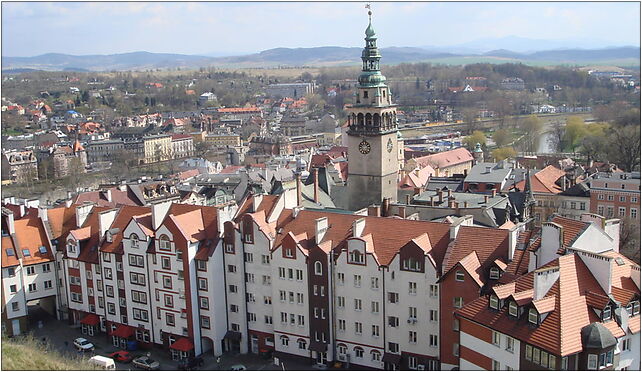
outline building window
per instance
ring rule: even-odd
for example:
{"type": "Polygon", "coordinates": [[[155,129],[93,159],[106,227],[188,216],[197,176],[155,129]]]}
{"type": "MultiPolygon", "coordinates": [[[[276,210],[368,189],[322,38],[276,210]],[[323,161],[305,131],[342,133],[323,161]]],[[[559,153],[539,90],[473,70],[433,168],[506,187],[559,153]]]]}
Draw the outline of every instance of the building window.
{"type": "Polygon", "coordinates": [[[286,336],[281,336],[281,342],[282,346],[287,347],[288,347],[289,343],[289,338],[286,336]]]}
{"type": "Polygon", "coordinates": [[[602,321],[607,321],[611,319],[611,310],[610,306],[608,306],[603,310],[602,315],[602,321]]]}
{"type": "Polygon", "coordinates": [[[361,335],[362,333],[362,323],[358,322],[355,322],[355,334],[361,335]]]}
{"type": "Polygon", "coordinates": [[[429,346],[434,348],[438,347],[438,335],[434,334],[430,334],[429,337],[429,346]]]}
{"type": "Polygon", "coordinates": [[[453,356],[454,356],[458,357],[459,355],[459,343],[454,343],[453,346],[453,356]]]}
{"type": "Polygon", "coordinates": [[[530,323],[537,325],[539,317],[536,309],[532,308],[530,309],[529,310],[528,319],[530,323]]]}
{"type": "Polygon", "coordinates": [[[495,331],[493,331],[492,334],[492,342],[495,346],[499,347],[501,343],[501,334],[495,331]]]}
{"type": "Polygon", "coordinates": [[[355,354],[355,357],[358,358],[363,358],[364,351],[363,348],[357,346],[353,349],[355,354]]]}
{"type": "Polygon", "coordinates": [[[512,353],[513,351],[514,353],[514,340],[512,337],[508,336],[506,338],[507,343],[506,344],[506,350],[512,353]]]}
{"type": "Polygon", "coordinates": [[[207,271],[207,261],[200,260],[196,260],[197,265],[197,269],[200,271],[207,271]]]}
{"type": "Polygon", "coordinates": [[[174,314],[170,313],[166,313],[166,324],[169,326],[174,326],[175,324],[175,318],[174,314]]]}
{"type": "Polygon", "coordinates": [[[402,268],[403,270],[416,271],[421,271],[421,265],[420,261],[419,261],[414,258],[411,257],[406,259],[402,260],[402,268]]]}
{"type": "Polygon", "coordinates": [[[344,273],[338,273],[337,276],[338,285],[344,285],[345,280],[345,276],[344,273]]]}
{"type": "Polygon", "coordinates": [[[248,252],[244,253],[244,258],[245,262],[250,263],[254,262],[253,261],[253,254],[251,253],[246,253],[248,252]]]}
{"type": "Polygon", "coordinates": [[[378,289],[379,287],[379,278],[375,277],[371,277],[371,289],[378,289]]]}
{"type": "Polygon", "coordinates": [[[354,302],[354,307],[355,311],[362,311],[362,303],[361,299],[355,299],[354,302]]]}
{"type": "Polygon", "coordinates": [[[463,282],[465,277],[463,272],[458,270],[457,272],[456,270],[455,279],[456,281],[463,282]]]}
{"type": "Polygon", "coordinates": [[[399,297],[398,293],[394,292],[389,292],[388,295],[388,299],[390,303],[398,303],[399,301],[399,297]]]}
{"type": "Polygon", "coordinates": [[[516,317],[518,316],[518,309],[517,305],[514,301],[510,301],[509,304],[509,315],[516,317]]]}
{"type": "Polygon", "coordinates": [[[206,278],[198,278],[198,286],[199,290],[206,290],[208,289],[208,285],[207,280],[206,278]]]}
{"type": "Polygon", "coordinates": [[[381,354],[380,352],[376,350],[372,350],[371,353],[371,360],[377,362],[381,361],[381,354]]]}
{"type": "Polygon", "coordinates": [[[588,356],[587,369],[591,370],[595,370],[597,369],[597,365],[598,357],[596,354],[589,354],[588,356]]]}
{"type": "Polygon", "coordinates": [[[438,311],[436,310],[431,310],[430,309],[429,314],[430,321],[434,322],[438,322],[439,320],[438,315],[438,311]]]}
{"type": "Polygon", "coordinates": [[[267,314],[264,318],[266,324],[270,325],[273,324],[273,320],[272,316],[267,316],[267,314]]]}
{"type": "Polygon", "coordinates": [[[372,301],[371,304],[371,312],[374,313],[379,313],[379,302],[375,301],[372,301]]]}
{"type": "Polygon", "coordinates": [[[341,296],[338,296],[337,299],[337,305],[340,309],[341,308],[345,307],[345,297],[341,296]]]}
{"type": "Polygon", "coordinates": [[[464,303],[463,297],[455,297],[453,300],[454,306],[455,308],[459,308],[463,307],[464,303]]]}
{"type": "Polygon", "coordinates": [[[210,317],[201,315],[200,317],[200,321],[201,327],[206,329],[210,329],[210,317]]]}
{"type": "Polygon", "coordinates": [[[490,295],[490,299],[489,302],[490,308],[498,310],[499,308],[499,300],[497,296],[495,295],[490,295]]]}
{"type": "Polygon", "coordinates": [[[365,258],[363,254],[357,250],[356,249],[349,253],[349,263],[362,264],[366,263],[365,262],[365,258]]]}
{"type": "Polygon", "coordinates": [[[500,272],[498,268],[494,267],[493,266],[490,270],[490,279],[498,279],[500,275],[500,272]]]}
{"type": "Polygon", "coordinates": [[[409,343],[416,344],[417,342],[417,332],[415,331],[409,331],[409,343]]]}
{"type": "Polygon", "coordinates": [[[619,217],[625,217],[626,215],[626,208],[624,207],[619,207],[618,211],[619,217]]]}
{"type": "Polygon", "coordinates": [[[636,219],[637,217],[637,209],[635,208],[631,208],[630,211],[631,214],[631,218],[636,219]]]}
{"type": "Polygon", "coordinates": [[[161,265],[162,269],[167,270],[171,270],[171,262],[169,257],[164,256],[162,257],[161,258],[161,265]]]}
{"type": "Polygon", "coordinates": [[[460,329],[460,323],[459,319],[454,319],[453,322],[453,330],[455,331],[459,331],[460,329]]]}
{"type": "Polygon", "coordinates": [[[372,325],[372,336],[375,337],[379,337],[380,333],[379,332],[379,326],[377,325],[372,325]]]}
{"type": "Polygon", "coordinates": [[[391,327],[398,327],[399,325],[399,318],[394,316],[389,316],[388,319],[388,325],[391,327]]]}
{"type": "Polygon", "coordinates": [[[168,236],[163,234],[159,238],[159,249],[161,250],[170,251],[171,249],[171,243],[168,236]]]}
{"type": "Polygon", "coordinates": [[[316,261],[314,264],[314,267],[315,275],[323,275],[323,271],[322,264],[320,261],[316,261]]]}
{"type": "Polygon", "coordinates": [[[439,288],[438,285],[435,285],[431,284],[430,287],[429,293],[430,297],[437,297],[439,292],[439,288]]]}
{"type": "Polygon", "coordinates": [[[493,360],[492,361],[492,369],[496,371],[499,371],[501,369],[501,365],[499,361],[493,360]]]}
{"type": "Polygon", "coordinates": [[[527,344],[525,347],[525,359],[531,361],[533,357],[533,350],[532,346],[527,344]]]}
{"type": "Polygon", "coordinates": [[[417,283],[415,282],[409,282],[409,294],[412,295],[416,295],[417,291],[417,283]]]}
{"type": "Polygon", "coordinates": [[[339,331],[345,331],[346,327],[346,323],[345,320],[339,319],[338,321],[339,331]]]}
{"type": "Polygon", "coordinates": [[[354,275],[354,286],[358,288],[361,287],[361,275],[354,275]]]}
{"type": "Polygon", "coordinates": [[[389,342],[388,345],[388,350],[392,353],[398,353],[399,351],[399,347],[398,343],[389,342]]]}
{"type": "Polygon", "coordinates": [[[307,342],[303,339],[298,339],[297,344],[298,342],[298,348],[302,350],[305,350],[307,346],[307,342]]]}

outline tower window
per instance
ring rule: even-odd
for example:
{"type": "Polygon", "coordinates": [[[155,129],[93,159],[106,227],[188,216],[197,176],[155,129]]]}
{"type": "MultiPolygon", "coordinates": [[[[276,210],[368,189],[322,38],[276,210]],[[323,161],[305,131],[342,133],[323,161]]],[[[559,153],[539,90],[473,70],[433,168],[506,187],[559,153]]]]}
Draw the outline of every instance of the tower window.
{"type": "Polygon", "coordinates": [[[363,98],[368,98],[368,91],[364,91],[363,94],[363,98]]]}

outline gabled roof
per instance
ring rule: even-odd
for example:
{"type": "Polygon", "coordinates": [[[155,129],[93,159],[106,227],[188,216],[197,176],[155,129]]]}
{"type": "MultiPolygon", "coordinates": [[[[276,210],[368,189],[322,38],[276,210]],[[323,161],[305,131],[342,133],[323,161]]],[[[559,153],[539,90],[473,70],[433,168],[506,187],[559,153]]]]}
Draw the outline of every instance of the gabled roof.
{"type": "Polygon", "coordinates": [[[109,228],[113,233],[111,234],[112,238],[112,243],[105,240],[100,248],[100,251],[111,253],[122,254],[123,252],[122,240],[124,231],[127,226],[134,216],[142,216],[144,215],[151,216],[151,207],[127,206],[122,206],[119,210],[113,222],[109,228]]]}
{"type": "MultiPolygon", "coordinates": [[[[538,193],[558,194],[562,192],[562,189],[556,183],[556,181],[563,176],[565,176],[565,172],[551,165],[550,165],[531,176],[531,188],[533,192],[538,193]]],[[[525,181],[521,181],[515,185],[520,190],[525,190],[525,181]]]]}
{"type": "MultiPolygon", "coordinates": [[[[565,356],[583,351],[582,336],[582,329],[592,323],[601,321],[592,309],[591,302],[598,297],[608,300],[608,296],[578,254],[568,254],[557,259],[544,266],[543,270],[559,267],[559,277],[548,291],[543,298],[531,302],[528,298],[533,296],[534,271],[520,277],[510,284],[494,287],[495,292],[504,296],[513,291],[509,297],[524,298],[523,306],[533,306],[541,313],[549,313],[537,327],[530,326],[526,315],[518,320],[509,317],[507,305],[498,311],[489,308],[487,297],[482,297],[466,305],[456,312],[459,316],[506,334],[557,355],[565,356]]],[[[614,320],[601,323],[614,337],[622,337],[625,333],[614,320]]]]}
{"type": "Polygon", "coordinates": [[[470,226],[461,226],[454,242],[448,250],[447,257],[445,260],[444,273],[448,272],[452,267],[472,252],[475,251],[481,266],[481,270],[487,270],[497,258],[507,258],[508,252],[508,236],[509,232],[505,230],[480,227],[470,226]],[[485,238],[480,239],[481,235],[485,238]]]}
{"type": "Polygon", "coordinates": [[[389,265],[400,249],[415,238],[420,238],[419,242],[427,243],[422,235],[427,234],[431,248],[430,254],[439,267],[449,241],[449,225],[445,224],[423,221],[416,221],[399,219],[395,219],[396,229],[389,229],[391,218],[366,216],[306,210],[301,210],[296,218],[292,219],[292,211],[286,209],[279,218],[276,231],[282,230],[277,235],[274,245],[275,249],[279,247],[284,237],[291,231],[296,237],[304,233],[308,238],[309,242],[299,242],[303,245],[314,243],[315,229],[315,220],[327,216],[329,227],[324,236],[322,242],[331,242],[333,250],[338,254],[344,246],[347,239],[353,237],[352,226],[354,221],[361,218],[365,218],[365,228],[360,236],[364,237],[371,234],[373,251],[377,258],[380,265],[389,265]]]}
{"type": "Polygon", "coordinates": [[[441,169],[475,160],[472,155],[467,149],[460,147],[455,149],[421,157],[413,159],[422,167],[429,165],[436,169],[441,169]]]}
{"type": "Polygon", "coordinates": [[[575,241],[591,224],[590,222],[580,221],[565,217],[555,214],[550,219],[550,221],[560,225],[563,227],[564,234],[563,244],[567,247],[571,246],[575,241]]]}

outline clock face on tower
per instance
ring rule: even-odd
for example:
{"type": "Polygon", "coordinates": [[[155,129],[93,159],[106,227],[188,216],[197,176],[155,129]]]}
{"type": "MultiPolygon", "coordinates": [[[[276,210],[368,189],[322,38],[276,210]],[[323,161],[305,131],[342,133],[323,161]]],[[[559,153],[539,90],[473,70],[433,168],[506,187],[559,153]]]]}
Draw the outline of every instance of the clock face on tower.
{"type": "Polygon", "coordinates": [[[363,140],[359,145],[359,150],[363,155],[368,154],[371,150],[371,146],[367,141],[363,140]]]}
{"type": "Polygon", "coordinates": [[[391,140],[390,137],[387,143],[387,150],[390,154],[392,152],[393,148],[392,138],[391,140]]]}

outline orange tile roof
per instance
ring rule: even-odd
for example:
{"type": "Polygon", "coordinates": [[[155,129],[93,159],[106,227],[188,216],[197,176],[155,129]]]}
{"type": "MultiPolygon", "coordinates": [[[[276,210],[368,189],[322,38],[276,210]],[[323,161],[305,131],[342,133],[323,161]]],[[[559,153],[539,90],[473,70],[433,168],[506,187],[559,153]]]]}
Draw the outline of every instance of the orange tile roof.
{"type": "Polygon", "coordinates": [[[131,192],[129,188],[125,191],[121,191],[118,187],[110,188],[112,201],[110,202],[107,200],[103,192],[99,191],[91,191],[78,194],[73,202],[76,204],[81,204],[85,202],[92,202],[102,207],[117,207],[121,205],[129,205],[133,206],[140,205],[135,195],[131,192]]]}
{"type": "Polygon", "coordinates": [[[614,286],[612,286],[611,289],[611,295],[612,293],[614,299],[620,303],[621,305],[625,306],[636,296],[636,292],[614,286]]]}
{"type": "Polygon", "coordinates": [[[444,273],[448,272],[451,268],[471,252],[475,251],[482,267],[479,269],[485,272],[496,259],[501,258],[507,260],[508,250],[508,231],[504,230],[472,226],[461,226],[454,243],[448,250],[448,257],[445,261],[444,273]],[[483,240],[479,239],[481,235],[485,238],[483,240]]]}
{"type": "Polygon", "coordinates": [[[629,319],[628,324],[630,332],[634,334],[640,332],[641,318],[639,314],[635,316],[630,318],[629,319]]]}
{"type": "Polygon", "coordinates": [[[2,236],[1,240],[2,250],[2,254],[1,258],[2,262],[2,268],[20,265],[18,260],[13,242],[13,239],[9,236],[2,236]],[[15,253],[11,256],[7,255],[6,249],[13,249],[15,253]]]}
{"type": "Polygon", "coordinates": [[[111,209],[106,207],[95,206],[87,217],[85,223],[83,224],[83,228],[90,228],[90,234],[89,239],[81,242],[80,245],[80,253],[77,261],[93,263],[99,263],[98,247],[101,237],[99,233],[99,228],[98,219],[99,213],[111,209]]]}
{"type": "Polygon", "coordinates": [[[550,220],[550,221],[560,225],[564,228],[564,240],[563,244],[567,247],[571,245],[580,235],[586,229],[592,224],[584,221],[580,221],[557,215],[554,215],[550,220]]]}
{"type": "Polygon", "coordinates": [[[54,260],[53,254],[49,240],[47,236],[45,228],[41,220],[37,215],[29,214],[24,218],[14,221],[17,250],[29,250],[30,254],[28,257],[23,257],[23,265],[35,264],[54,260]],[[46,253],[41,253],[39,249],[43,246],[46,248],[46,253]]]}
{"type": "MultiPolygon", "coordinates": [[[[554,184],[560,177],[565,176],[565,172],[551,165],[550,165],[531,176],[531,188],[534,193],[540,193],[557,194],[563,191],[558,185],[554,184]]],[[[524,190],[525,184],[525,180],[522,180],[514,186],[520,190],[524,190]]]]}
{"type": "Polygon", "coordinates": [[[470,152],[466,148],[461,147],[455,149],[421,157],[415,159],[418,165],[422,166],[429,165],[436,169],[442,169],[451,166],[473,161],[474,159],[470,152]]]}
{"type": "Polygon", "coordinates": [[[554,310],[555,308],[556,300],[555,296],[548,296],[538,300],[532,301],[533,305],[538,312],[538,313],[542,314],[547,313],[554,310]]]}
{"type": "Polygon", "coordinates": [[[333,250],[340,251],[345,244],[347,238],[352,237],[352,222],[360,218],[365,218],[366,222],[362,236],[372,235],[374,252],[380,265],[389,265],[399,249],[412,240],[426,233],[432,248],[430,253],[439,268],[449,241],[449,225],[440,223],[399,219],[395,219],[396,229],[390,230],[390,218],[366,216],[362,216],[307,210],[301,210],[296,218],[292,218],[292,210],[284,210],[277,223],[277,229],[284,228],[276,237],[274,245],[275,249],[279,247],[284,237],[290,232],[297,236],[303,234],[308,237],[309,242],[300,242],[305,246],[314,243],[315,227],[314,220],[327,216],[329,227],[324,236],[323,242],[331,241],[333,250]]]}
{"type": "Polygon", "coordinates": [[[67,234],[71,229],[75,228],[75,224],[76,222],[75,218],[76,206],[72,204],[69,208],[63,207],[54,208],[47,211],[48,215],[48,220],[52,233],[52,239],[58,239],[67,234]]]}
{"type": "Polygon", "coordinates": [[[122,206],[119,210],[114,220],[108,229],[118,229],[118,232],[112,234],[112,243],[104,241],[100,248],[100,251],[119,254],[123,254],[122,238],[123,240],[123,233],[125,229],[134,216],[151,215],[151,207],[127,206],[122,206]]]}
{"type": "Polygon", "coordinates": [[[478,285],[479,287],[483,287],[484,284],[482,280],[478,271],[481,266],[479,259],[475,251],[473,251],[461,260],[460,259],[459,263],[468,273],[478,285]]]}
{"type": "Polygon", "coordinates": [[[257,107],[253,106],[249,107],[245,107],[227,108],[219,108],[217,111],[221,113],[244,113],[261,112],[261,109],[257,107]]]}
{"type": "MultiPolygon", "coordinates": [[[[533,303],[543,311],[550,311],[548,316],[536,327],[529,326],[526,316],[517,321],[509,319],[507,305],[498,312],[488,308],[488,300],[485,296],[466,305],[457,312],[459,316],[514,337],[555,354],[565,356],[582,351],[581,329],[592,322],[599,320],[587,303],[585,293],[592,292],[604,295],[600,285],[577,254],[569,254],[561,257],[544,266],[544,268],[559,267],[559,278],[550,289],[544,298],[533,303]]],[[[514,284],[518,295],[528,289],[532,294],[534,272],[530,272],[509,285],[495,287],[495,291],[508,292],[514,284]]],[[[603,323],[616,337],[623,333],[615,321],[603,323]]]]}

